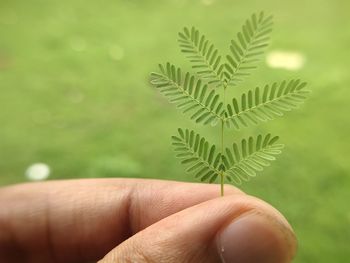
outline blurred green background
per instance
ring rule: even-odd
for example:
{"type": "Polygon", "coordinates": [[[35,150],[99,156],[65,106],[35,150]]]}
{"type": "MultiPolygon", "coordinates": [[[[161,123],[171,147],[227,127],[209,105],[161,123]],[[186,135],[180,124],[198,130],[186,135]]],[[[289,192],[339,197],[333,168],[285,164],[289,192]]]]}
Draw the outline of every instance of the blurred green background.
{"type": "Polygon", "coordinates": [[[156,69],[157,63],[169,61],[189,70],[190,66],[177,47],[177,33],[184,25],[195,25],[224,52],[228,51],[229,40],[234,37],[243,22],[252,12],[263,10],[274,15],[275,25],[270,50],[290,50],[302,53],[306,59],[304,67],[296,71],[269,68],[263,61],[253,76],[242,84],[242,88],[298,77],[308,82],[313,93],[305,105],[281,118],[258,127],[247,128],[239,132],[226,132],[226,142],[257,132],[270,132],[281,135],[281,139],[287,146],[282,156],[260,176],[241,186],[244,191],[268,201],[284,213],[295,229],[299,240],[299,251],[295,262],[349,262],[350,254],[350,155],[348,150],[350,143],[350,102],[350,35],[349,2],[333,0],[288,1],[174,0],[170,1],[102,0],[98,1],[66,0],[57,1],[39,0],[0,0],[0,186],[26,181],[25,171],[32,163],[43,162],[51,167],[50,179],[94,177],[143,177],[193,181],[174,158],[169,139],[178,127],[191,127],[216,142],[220,130],[195,125],[182,115],[148,84],[149,73],[156,69]]]}

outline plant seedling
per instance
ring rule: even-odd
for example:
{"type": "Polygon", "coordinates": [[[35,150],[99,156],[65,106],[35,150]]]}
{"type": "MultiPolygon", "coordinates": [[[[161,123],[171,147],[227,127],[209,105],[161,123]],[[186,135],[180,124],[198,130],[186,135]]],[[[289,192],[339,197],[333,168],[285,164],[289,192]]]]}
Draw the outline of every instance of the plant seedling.
{"type": "Polygon", "coordinates": [[[197,74],[185,73],[179,68],[169,63],[159,66],[159,73],[151,73],[151,83],[179,109],[197,123],[213,126],[219,126],[221,131],[221,144],[219,149],[193,130],[178,128],[178,134],[172,137],[172,142],[178,157],[182,159],[181,163],[187,166],[186,171],[192,173],[203,182],[213,183],[219,180],[222,197],[224,194],[224,185],[226,181],[237,184],[248,180],[275,160],[275,156],[281,153],[283,145],[278,142],[279,137],[268,134],[249,137],[233,144],[229,147],[225,147],[224,136],[224,129],[238,129],[268,121],[282,115],[287,111],[297,108],[299,104],[303,103],[309,91],[305,89],[306,83],[299,80],[287,80],[270,84],[252,89],[238,97],[227,100],[226,95],[226,89],[234,89],[255,69],[260,56],[264,53],[269,41],[272,28],[272,16],[266,16],[262,13],[252,15],[245,23],[235,40],[231,40],[230,51],[225,60],[218,51],[194,26],[190,29],[186,27],[179,34],[179,46],[191,63],[197,74]]]}

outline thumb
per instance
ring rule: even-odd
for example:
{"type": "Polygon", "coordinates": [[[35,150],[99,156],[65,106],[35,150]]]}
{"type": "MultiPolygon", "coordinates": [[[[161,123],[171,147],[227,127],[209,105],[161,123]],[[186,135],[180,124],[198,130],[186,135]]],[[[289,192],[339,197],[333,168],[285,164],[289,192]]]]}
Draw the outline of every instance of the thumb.
{"type": "Polygon", "coordinates": [[[198,262],[209,263],[213,262],[236,263],[283,263],[290,262],[296,251],[296,241],[291,228],[282,215],[269,205],[260,200],[253,197],[241,194],[236,194],[211,200],[183,210],[160,221],[139,232],[115,248],[103,258],[100,262],[164,262],[168,263],[177,262],[198,262]]]}

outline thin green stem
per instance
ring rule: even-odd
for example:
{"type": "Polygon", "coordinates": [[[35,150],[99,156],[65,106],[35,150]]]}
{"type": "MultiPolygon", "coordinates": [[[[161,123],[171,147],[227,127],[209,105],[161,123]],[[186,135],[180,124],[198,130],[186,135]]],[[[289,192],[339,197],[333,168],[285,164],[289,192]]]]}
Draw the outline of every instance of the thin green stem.
{"type": "Polygon", "coordinates": [[[221,190],[221,196],[224,196],[224,178],[223,171],[221,171],[221,178],[220,176],[221,180],[220,178],[221,190]]]}
{"type": "Polygon", "coordinates": [[[224,123],[225,122],[221,121],[221,154],[225,153],[224,152],[224,123]]]}
{"type": "MultiPolygon", "coordinates": [[[[221,154],[225,153],[224,152],[224,123],[225,122],[221,121],[221,154]]],[[[221,192],[221,196],[224,196],[224,174],[222,170],[221,171],[220,176],[221,192]]]]}
{"type": "MultiPolygon", "coordinates": [[[[224,152],[224,121],[222,118],[221,123],[221,153],[223,156],[224,152]]],[[[225,172],[221,171],[220,176],[221,194],[221,196],[224,196],[224,173],[225,172]]],[[[223,98],[224,108],[226,105],[226,89],[227,85],[224,85],[223,90],[223,98]]]]}

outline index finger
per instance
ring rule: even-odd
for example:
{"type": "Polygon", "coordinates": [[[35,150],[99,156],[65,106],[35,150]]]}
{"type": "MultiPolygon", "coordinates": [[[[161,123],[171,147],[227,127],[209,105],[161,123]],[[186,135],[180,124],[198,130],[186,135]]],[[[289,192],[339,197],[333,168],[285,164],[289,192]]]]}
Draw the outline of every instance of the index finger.
{"type": "MultiPolygon", "coordinates": [[[[219,196],[218,186],[167,181],[134,179],[87,179],[83,180],[54,181],[42,183],[32,183],[6,187],[0,190],[0,261],[37,261],[72,262],[98,260],[113,248],[137,232],[170,215],[189,207],[219,196]]],[[[233,187],[227,187],[227,194],[243,193],[241,191],[233,187]]]]}

